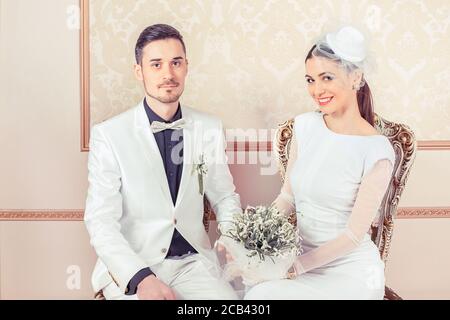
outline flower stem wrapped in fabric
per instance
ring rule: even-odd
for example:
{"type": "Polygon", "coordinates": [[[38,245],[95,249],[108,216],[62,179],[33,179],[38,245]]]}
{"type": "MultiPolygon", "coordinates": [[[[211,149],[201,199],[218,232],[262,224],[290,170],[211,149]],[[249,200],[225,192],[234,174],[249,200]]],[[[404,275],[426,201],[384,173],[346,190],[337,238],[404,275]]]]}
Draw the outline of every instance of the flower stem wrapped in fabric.
{"type": "Polygon", "coordinates": [[[290,223],[287,216],[279,212],[275,206],[267,207],[259,206],[257,207],[249,207],[242,213],[234,215],[231,228],[218,240],[218,244],[223,245],[227,251],[232,257],[232,261],[228,261],[224,268],[225,279],[231,280],[241,275],[245,285],[254,285],[263,281],[288,278],[288,273],[301,249],[300,246],[300,237],[297,228],[290,223]]]}

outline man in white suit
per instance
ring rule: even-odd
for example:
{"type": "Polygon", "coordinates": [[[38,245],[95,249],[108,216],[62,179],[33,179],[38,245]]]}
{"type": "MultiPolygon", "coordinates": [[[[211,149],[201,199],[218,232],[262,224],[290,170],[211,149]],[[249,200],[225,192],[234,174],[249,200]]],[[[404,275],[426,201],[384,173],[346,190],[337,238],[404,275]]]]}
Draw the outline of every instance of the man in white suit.
{"type": "Polygon", "coordinates": [[[91,243],[99,257],[92,276],[92,283],[95,291],[101,290],[106,299],[237,299],[236,294],[228,283],[220,279],[216,258],[203,224],[203,199],[205,194],[216,213],[220,231],[224,231],[233,214],[242,210],[227,163],[223,130],[221,121],[213,116],[180,105],[179,99],[183,92],[188,68],[185,45],[179,32],[171,26],[159,24],[148,27],[141,33],[135,48],[136,59],[135,76],[143,83],[146,98],[137,106],[121,114],[94,126],[91,131],[89,162],[89,186],[84,220],[90,236],[91,243]]]}

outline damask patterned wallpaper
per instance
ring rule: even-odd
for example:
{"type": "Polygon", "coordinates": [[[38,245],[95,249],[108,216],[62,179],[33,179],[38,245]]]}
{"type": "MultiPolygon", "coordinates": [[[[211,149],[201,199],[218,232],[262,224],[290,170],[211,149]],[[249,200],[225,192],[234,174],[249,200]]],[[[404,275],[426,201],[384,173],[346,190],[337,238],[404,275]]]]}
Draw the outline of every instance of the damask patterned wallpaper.
{"type": "Polygon", "coordinates": [[[91,122],[96,123],[132,107],[143,98],[143,91],[140,83],[133,77],[134,48],[137,37],[146,26],[156,23],[169,23],[181,31],[185,39],[190,68],[185,92],[181,100],[185,104],[221,117],[227,128],[275,128],[277,124],[300,113],[316,109],[307,92],[304,77],[304,58],[313,41],[325,31],[350,23],[363,30],[370,41],[374,70],[367,75],[374,97],[376,111],[388,119],[409,124],[420,140],[450,140],[450,2],[446,0],[409,1],[403,0],[345,0],[341,1],[241,0],[137,0],[133,1],[113,0],[90,0],[91,69],[91,122]]]}

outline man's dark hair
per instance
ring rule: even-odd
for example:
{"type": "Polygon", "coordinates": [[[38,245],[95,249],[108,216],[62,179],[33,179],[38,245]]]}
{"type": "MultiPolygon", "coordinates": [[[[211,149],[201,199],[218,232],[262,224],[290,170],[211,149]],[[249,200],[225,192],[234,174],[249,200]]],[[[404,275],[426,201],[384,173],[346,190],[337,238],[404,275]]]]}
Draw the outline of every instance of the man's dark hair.
{"type": "Polygon", "coordinates": [[[155,24],[148,27],[142,31],[137,41],[135,48],[135,56],[137,64],[141,64],[142,61],[143,49],[147,44],[153,41],[171,38],[176,39],[180,41],[183,47],[184,53],[186,53],[186,48],[183,39],[182,35],[173,27],[166,24],[155,24]]]}

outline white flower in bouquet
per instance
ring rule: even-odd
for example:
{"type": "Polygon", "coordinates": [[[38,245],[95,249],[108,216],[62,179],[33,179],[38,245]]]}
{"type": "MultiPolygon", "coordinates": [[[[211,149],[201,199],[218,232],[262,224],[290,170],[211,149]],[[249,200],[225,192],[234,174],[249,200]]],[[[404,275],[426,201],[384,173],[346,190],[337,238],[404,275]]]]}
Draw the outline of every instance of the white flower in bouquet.
{"type": "Polygon", "coordinates": [[[269,207],[259,206],[255,207],[249,207],[242,213],[236,214],[227,233],[223,235],[219,241],[234,259],[226,265],[224,270],[228,280],[240,275],[243,279],[243,283],[247,285],[252,285],[264,281],[276,279],[283,279],[288,277],[288,272],[301,250],[299,233],[297,228],[289,222],[288,217],[281,213],[273,206],[269,207]]]}

